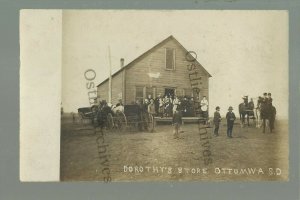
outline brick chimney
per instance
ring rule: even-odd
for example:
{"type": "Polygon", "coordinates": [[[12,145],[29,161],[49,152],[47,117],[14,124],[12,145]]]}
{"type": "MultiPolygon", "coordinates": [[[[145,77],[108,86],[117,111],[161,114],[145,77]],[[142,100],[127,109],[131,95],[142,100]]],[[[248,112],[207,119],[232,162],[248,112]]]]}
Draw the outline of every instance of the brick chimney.
{"type": "Polygon", "coordinates": [[[124,66],[124,58],[121,58],[120,61],[120,67],[123,68],[124,66]]]}

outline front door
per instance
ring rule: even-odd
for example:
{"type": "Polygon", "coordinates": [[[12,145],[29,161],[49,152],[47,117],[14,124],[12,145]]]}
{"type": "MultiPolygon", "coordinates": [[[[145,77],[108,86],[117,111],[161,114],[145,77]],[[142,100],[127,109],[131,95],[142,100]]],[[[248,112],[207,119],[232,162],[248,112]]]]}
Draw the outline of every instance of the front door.
{"type": "Polygon", "coordinates": [[[174,98],[175,93],[175,89],[173,88],[165,88],[165,95],[164,96],[168,95],[166,96],[170,97],[174,98]]]}

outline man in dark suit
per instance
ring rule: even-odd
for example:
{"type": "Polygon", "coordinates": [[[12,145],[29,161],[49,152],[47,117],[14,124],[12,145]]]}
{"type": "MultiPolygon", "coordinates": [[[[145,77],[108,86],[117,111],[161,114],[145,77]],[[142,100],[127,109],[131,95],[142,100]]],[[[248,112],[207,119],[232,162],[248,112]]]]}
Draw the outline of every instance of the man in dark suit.
{"type": "Polygon", "coordinates": [[[182,108],[182,113],[183,117],[186,117],[187,116],[188,106],[188,101],[186,96],[184,96],[184,99],[183,99],[181,104],[182,108]]]}
{"type": "Polygon", "coordinates": [[[219,112],[220,111],[220,107],[218,105],[216,108],[216,111],[215,111],[213,120],[215,128],[214,129],[214,135],[217,136],[219,135],[218,130],[219,132],[219,125],[221,120],[221,116],[219,112]]]}
{"type": "Polygon", "coordinates": [[[232,106],[230,106],[226,115],[227,123],[227,136],[230,138],[232,138],[232,133],[234,122],[236,118],[234,113],[231,111],[233,110],[232,106]]]}
{"type": "Polygon", "coordinates": [[[263,93],[263,103],[266,103],[268,99],[267,98],[267,93],[265,93],[267,92],[263,93]]]}
{"type": "Polygon", "coordinates": [[[272,132],[274,128],[275,119],[276,113],[276,109],[273,105],[272,102],[273,100],[271,96],[271,93],[268,93],[267,100],[268,107],[269,111],[269,116],[270,120],[269,118],[270,126],[270,131],[272,132]]]}
{"type": "Polygon", "coordinates": [[[272,100],[271,93],[268,93],[267,98],[268,105],[269,103],[271,107],[272,105],[272,100]]]}

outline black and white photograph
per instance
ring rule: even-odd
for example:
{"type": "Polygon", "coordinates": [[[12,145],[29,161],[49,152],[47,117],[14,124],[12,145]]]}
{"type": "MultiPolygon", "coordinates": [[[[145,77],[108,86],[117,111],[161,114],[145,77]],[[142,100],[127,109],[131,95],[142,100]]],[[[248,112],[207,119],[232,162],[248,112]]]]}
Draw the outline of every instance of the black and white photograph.
{"type": "MultiPolygon", "coordinates": [[[[54,27],[57,22],[61,37],[58,42],[61,67],[60,87],[60,111],[52,111],[60,115],[59,128],[59,163],[59,181],[102,181],[107,182],[140,181],[289,181],[289,144],[288,35],[288,11],[240,10],[62,10],[58,21],[50,15],[42,19],[48,20],[54,27]]],[[[30,29],[30,20],[25,20],[20,30],[30,29]]],[[[37,14],[33,12],[31,17],[36,20],[37,14]]],[[[29,12],[24,17],[31,16],[29,12]]]]}

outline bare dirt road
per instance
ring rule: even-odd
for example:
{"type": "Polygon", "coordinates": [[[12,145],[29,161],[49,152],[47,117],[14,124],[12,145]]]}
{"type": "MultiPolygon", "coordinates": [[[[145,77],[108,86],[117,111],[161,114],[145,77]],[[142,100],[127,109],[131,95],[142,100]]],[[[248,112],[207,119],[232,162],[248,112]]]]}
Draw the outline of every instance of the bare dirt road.
{"type": "Polygon", "coordinates": [[[120,132],[106,130],[102,133],[90,125],[85,125],[78,122],[73,123],[68,114],[62,118],[61,137],[61,181],[104,181],[109,177],[113,181],[187,181],[208,180],[215,181],[238,180],[248,181],[265,180],[288,180],[288,122],[283,120],[276,121],[275,133],[269,133],[263,134],[261,130],[252,126],[248,128],[242,128],[238,125],[234,126],[232,139],[227,138],[226,133],[226,124],[221,124],[220,136],[216,137],[212,136],[212,132],[211,128],[207,129],[208,139],[202,137],[199,133],[197,124],[186,124],[181,128],[184,132],[180,134],[180,139],[174,139],[171,125],[165,124],[157,125],[154,133],[145,132],[140,132],[135,130],[120,132]],[[211,159],[211,164],[205,165],[205,159],[211,159]]]}

